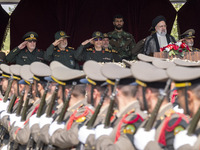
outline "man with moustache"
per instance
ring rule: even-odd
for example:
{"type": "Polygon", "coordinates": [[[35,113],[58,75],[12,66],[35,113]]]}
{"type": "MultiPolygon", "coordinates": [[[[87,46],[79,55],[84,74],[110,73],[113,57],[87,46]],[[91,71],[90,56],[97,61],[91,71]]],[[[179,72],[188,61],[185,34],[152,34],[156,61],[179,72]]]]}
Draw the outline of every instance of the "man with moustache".
{"type": "Polygon", "coordinates": [[[22,42],[19,46],[15,48],[11,51],[10,52],[6,57],[7,62],[10,63],[15,63],[20,65],[29,64],[30,64],[35,61],[43,61],[43,57],[44,53],[43,51],[37,48],[36,47],[37,40],[38,38],[38,34],[34,32],[27,32],[23,37],[24,42],[22,42]]]}
{"type": "Polygon", "coordinates": [[[68,67],[74,69],[79,69],[79,66],[74,57],[75,52],[76,52],[73,47],[69,47],[67,38],[69,38],[69,36],[63,31],[59,31],[55,33],[55,40],[47,49],[44,55],[44,59],[49,62],[54,61],[54,60],[59,62],[68,67]]]}
{"type": "Polygon", "coordinates": [[[167,34],[167,29],[166,20],[164,16],[157,16],[157,17],[153,19],[152,24],[152,29],[155,30],[155,33],[147,37],[145,42],[144,49],[144,54],[149,55],[153,55],[154,52],[160,52],[160,48],[161,48],[168,45],[170,42],[174,43],[176,42],[173,36],[167,34]]]}
{"type": "Polygon", "coordinates": [[[181,35],[181,40],[179,40],[187,44],[190,50],[193,51],[200,51],[200,49],[193,47],[194,43],[194,41],[195,35],[194,37],[195,33],[195,30],[193,29],[189,29],[182,34],[181,35]]]}
{"type": "Polygon", "coordinates": [[[134,58],[134,53],[133,49],[136,44],[134,37],[129,33],[124,31],[123,29],[124,21],[123,16],[118,14],[119,15],[114,16],[113,20],[114,30],[114,31],[108,33],[108,35],[110,39],[110,44],[114,50],[115,49],[118,52],[121,59],[125,59],[129,60],[134,58]]]}

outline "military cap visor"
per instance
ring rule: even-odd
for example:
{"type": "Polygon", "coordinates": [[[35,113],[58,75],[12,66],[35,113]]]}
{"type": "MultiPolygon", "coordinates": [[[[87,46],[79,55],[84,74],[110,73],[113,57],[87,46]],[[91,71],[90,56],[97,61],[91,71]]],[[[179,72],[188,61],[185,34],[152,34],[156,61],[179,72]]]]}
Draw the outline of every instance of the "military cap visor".
{"type": "Polygon", "coordinates": [[[182,34],[181,35],[181,39],[185,38],[189,38],[187,39],[191,38],[195,38],[194,34],[195,36],[195,30],[194,29],[190,29],[186,31],[182,34]]]}
{"type": "Polygon", "coordinates": [[[38,37],[38,34],[34,32],[28,32],[23,36],[23,40],[26,41],[37,41],[38,37]]]}
{"type": "Polygon", "coordinates": [[[138,54],[137,56],[139,60],[146,62],[153,62],[153,60],[166,60],[163,58],[158,58],[149,56],[142,54],[138,54]]]}
{"type": "Polygon", "coordinates": [[[55,33],[55,40],[57,40],[61,38],[69,38],[71,36],[69,36],[63,31],[59,31],[55,33]]]}

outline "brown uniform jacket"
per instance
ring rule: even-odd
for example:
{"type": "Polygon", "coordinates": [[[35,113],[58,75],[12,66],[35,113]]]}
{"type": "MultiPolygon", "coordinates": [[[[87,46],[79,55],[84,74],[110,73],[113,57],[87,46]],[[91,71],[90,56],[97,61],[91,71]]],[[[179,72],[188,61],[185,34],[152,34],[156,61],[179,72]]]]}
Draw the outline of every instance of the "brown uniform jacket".
{"type": "Polygon", "coordinates": [[[134,101],[128,105],[124,110],[118,113],[114,122],[113,123],[113,130],[110,135],[110,136],[103,135],[96,140],[96,149],[98,150],[102,149],[107,150],[123,150],[127,149],[129,150],[133,150],[135,149],[130,139],[131,137],[132,139],[133,135],[136,131],[140,124],[142,123],[143,119],[140,119],[142,118],[146,118],[147,115],[143,113],[140,109],[139,103],[138,101],[134,101]],[[126,121],[130,121],[135,120],[138,116],[142,117],[138,119],[139,120],[131,124],[128,124],[124,122],[122,122],[120,130],[118,130],[120,122],[121,122],[123,118],[126,114],[128,115],[125,119],[126,121]],[[117,131],[119,131],[120,135],[118,139],[116,141],[117,131]],[[134,109],[134,111],[132,112],[130,111],[134,109]]]}

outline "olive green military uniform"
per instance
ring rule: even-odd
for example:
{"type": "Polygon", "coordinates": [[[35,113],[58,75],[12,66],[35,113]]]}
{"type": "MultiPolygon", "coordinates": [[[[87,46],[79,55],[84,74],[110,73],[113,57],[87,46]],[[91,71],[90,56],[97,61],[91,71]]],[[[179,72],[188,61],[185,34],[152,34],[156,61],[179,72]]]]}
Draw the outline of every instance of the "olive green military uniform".
{"type": "Polygon", "coordinates": [[[134,101],[132,102],[126,106],[122,112],[120,112],[117,114],[115,119],[116,119],[113,123],[113,130],[109,136],[103,135],[98,138],[96,142],[96,149],[98,150],[102,149],[107,150],[114,150],[112,149],[122,150],[126,149],[133,150],[135,149],[130,139],[128,138],[132,138],[134,133],[135,133],[140,124],[142,123],[143,119],[147,117],[147,115],[143,113],[140,109],[140,106],[138,101],[134,101]],[[132,121],[138,117],[139,116],[140,116],[138,120],[134,123],[130,124],[125,123],[128,121],[132,121]],[[120,122],[122,122],[120,130],[119,129],[120,122]],[[118,134],[116,133],[120,133],[120,135],[117,139],[118,134]],[[127,115],[127,117],[123,117],[127,115]]]}
{"type": "Polygon", "coordinates": [[[111,31],[113,32],[109,32],[108,35],[110,39],[110,44],[114,50],[115,49],[119,54],[119,55],[122,59],[126,59],[128,60],[132,59],[133,56],[135,56],[135,52],[133,50],[135,49],[133,49],[136,44],[136,43],[133,36],[129,33],[124,31],[119,32],[117,31],[111,31]]]}
{"type": "Polygon", "coordinates": [[[75,48],[70,47],[66,47],[65,50],[61,50],[56,46],[55,48],[53,44],[51,44],[47,49],[44,56],[45,60],[50,62],[54,60],[60,62],[66,66],[73,69],[78,69],[78,64],[75,59],[74,54],[77,52],[73,49],[75,48]]]}
{"type": "Polygon", "coordinates": [[[114,50],[104,49],[101,51],[96,51],[94,47],[92,48],[86,48],[82,45],[77,49],[76,58],[77,60],[82,61],[93,60],[99,62],[113,62],[114,60],[113,54],[117,54],[118,53],[114,50]]]}
{"type": "MultiPolygon", "coordinates": [[[[44,58],[44,52],[41,50],[37,48],[36,48],[31,52],[26,48],[28,47],[22,48],[24,49],[20,49],[17,47],[15,48],[11,51],[10,52],[6,57],[7,62],[11,63],[15,63],[21,65],[30,64],[35,61],[42,61],[44,60],[43,56],[44,58]]],[[[26,41],[37,41],[38,36],[37,33],[33,32],[29,32],[27,33],[23,36],[23,40],[26,41]]]]}

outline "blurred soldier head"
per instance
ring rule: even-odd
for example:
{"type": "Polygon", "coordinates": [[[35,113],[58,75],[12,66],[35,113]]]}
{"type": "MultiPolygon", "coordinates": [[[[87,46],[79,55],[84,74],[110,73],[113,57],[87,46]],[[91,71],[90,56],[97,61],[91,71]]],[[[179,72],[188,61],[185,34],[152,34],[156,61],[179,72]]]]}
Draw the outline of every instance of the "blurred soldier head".
{"type": "Polygon", "coordinates": [[[93,42],[95,49],[101,49],[102,48],[102,44],[103,34],[101,32],[97,31],[92,34],[93,39],[94,37],[93,42]]]}
{"type": "Polygon", "coordinates": [[[57,40],[62,39],[58,45],[58,46],[60,49],[64,49],[66,46],[67,48],[68,42],[67,38],[70,36],[66,35],[67,34],[63,31],[59,31],[55,33],[55,40],[57,40]]]}
{"type": "Polygon", "coordinates": [[[115,16],[114,16],[113,20],[113,24],[116,30],[122,30],[123,28],[124,23],[123,16],[119,14],[115,16]]]}
{"type": "Polygon", "coordinates": [[[153,19],[152,24],[152,28],[155,29],[155,30],[159,35],[164,36],[167,34],[167,29],[166,20],[164,16],[157,16],[157,17],[153,19]]]}

